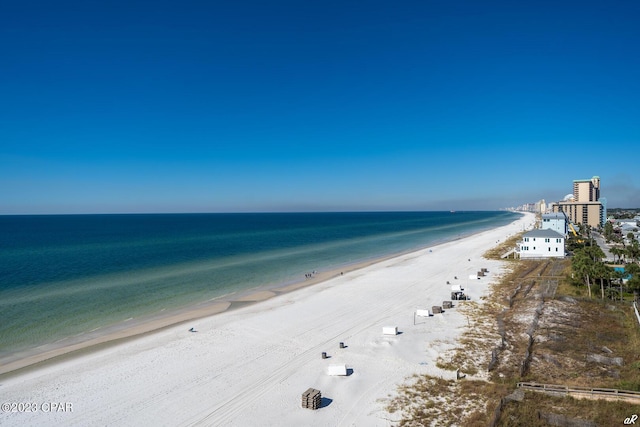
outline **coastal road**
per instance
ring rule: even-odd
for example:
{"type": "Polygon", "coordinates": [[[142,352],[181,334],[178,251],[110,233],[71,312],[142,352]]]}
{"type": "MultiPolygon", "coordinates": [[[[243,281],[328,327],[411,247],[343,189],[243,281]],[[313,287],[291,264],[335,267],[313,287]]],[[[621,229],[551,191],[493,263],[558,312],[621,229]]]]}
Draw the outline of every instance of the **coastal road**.
{"type": "Polygon", "coordinates": [[[609,246],[602,235],[596,232],[592,232],[592,236],[596,242],[605,254],[605,262],[609,262],[613,263],[615,259],[615,258],[611,252],[609,246]]]}

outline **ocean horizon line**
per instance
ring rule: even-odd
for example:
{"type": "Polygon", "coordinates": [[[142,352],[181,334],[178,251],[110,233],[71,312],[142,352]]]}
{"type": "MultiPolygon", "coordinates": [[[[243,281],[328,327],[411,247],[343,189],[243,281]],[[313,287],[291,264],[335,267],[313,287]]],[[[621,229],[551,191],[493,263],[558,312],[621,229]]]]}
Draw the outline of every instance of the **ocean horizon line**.
{"type": "Polygon", "coordinates": [[[383,209],[378,210],[374,209],[360,210],[311,210],[307,211],[301,210],[283,210],[229,211],[169,211],[165,212],[159,211],[121,212],[75,212],[53,213],[4,213],[0,212],[0,217],[17,216],[64,216],[97,215],[204,215],[247,214],[301,214],[364,213],[445,213],[502,212],[517,211],[507,208],[498,208],[496,209],[416,209],[391,209],[387,210],[383,209]]]}

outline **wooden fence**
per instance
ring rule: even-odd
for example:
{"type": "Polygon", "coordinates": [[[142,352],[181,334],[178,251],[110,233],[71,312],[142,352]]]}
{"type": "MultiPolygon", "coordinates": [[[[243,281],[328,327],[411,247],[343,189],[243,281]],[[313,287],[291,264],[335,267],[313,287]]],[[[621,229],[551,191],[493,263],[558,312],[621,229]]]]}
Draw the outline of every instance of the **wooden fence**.
{"type": "Polygon", "coordinates": [[[556,394],[569,395],[574,397],[591,398],[599,398],[617,400],[625,400],[629,401],[640,402],[640,392],[636,391],[623,390],[603,388],[556,385],[522,382],[517,383],[518,388],[540,392],[556,394]]]}

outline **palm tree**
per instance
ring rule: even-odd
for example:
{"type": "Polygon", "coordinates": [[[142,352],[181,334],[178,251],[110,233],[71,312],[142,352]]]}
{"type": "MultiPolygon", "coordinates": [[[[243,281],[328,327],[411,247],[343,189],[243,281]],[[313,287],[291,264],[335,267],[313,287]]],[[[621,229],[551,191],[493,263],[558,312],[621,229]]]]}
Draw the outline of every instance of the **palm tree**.
{"type": "Polygon", "coordinates": [[[614,256],[614,263],[617,263],[621,262],[622,256],[625,252],[623,249],[616,247],[614,247],[610,249],[610,251],[614,256]],[[617,256],[617,261],[616,259],[617,256]]]}
{"type": "Polygon", "coordinates": [[[588,230],[587,225],[585,224],[580,223],[579,225],[578,223],[578,231],[579,235],[584,237],[587,236],[588,230]]]}
{"type": "Polygon", "coordinates": [[[631,278],[627,281],[627,285],[631,290],[635,292],[640,291],[640,264],[632,263],[625,266],[625,270],[624,275],[631,275],[631,278]]]}
{"type": "Polygon", "coordinates": [[[586,254],[590,257],[594,264],[595,263],[600,263],[605,256],[605,255],[602,249],[597,245],[592,245],[584,248],[586,254]]]}
{"type": "Polygon", "coordinates": [[[622,301],[623,297],[622,286],[624,282],[623,280],[626,275],[625,271],[621,271],[614,269],[612,275],[613,273],[612,278],[619,286],[620,300],[622,301]]]}
{"type": "Polygon", "coordinates": [[[603,234],[608,244],[612,239],[613,240],[614,233],[613,226],[611,222],[607,221],[604,226],[603,230],[603,234]]]}
{"type": "Polygon", "coordinates": [[[629,233],[628,237],[630,241],[630,243],[626,248],[626,253],[631,260],[631,261],[636,262],[639,258],[640,260],[640,245],[633,235],[633,233],[629,233]]]}
{"type": "Polygon", "coordinates": [[[579,249],[574,252],[574,256],[572,259],[572,268],[575,273],[583,280],[587,288],[589,298],[591,298],[590,278],[593,272],[593,261],[584,249],[579,249]]]}
{"type": "Polygon", "coordinates": [[[593,275],[594,279],[600,279],[601,296],[601,300],[605,298],[605,294],[604,283],[605,279],[610,283],[611,279],[614,275],[614,269],[608,266],[601,262],[598,262],[593,265],[593,275]]]}

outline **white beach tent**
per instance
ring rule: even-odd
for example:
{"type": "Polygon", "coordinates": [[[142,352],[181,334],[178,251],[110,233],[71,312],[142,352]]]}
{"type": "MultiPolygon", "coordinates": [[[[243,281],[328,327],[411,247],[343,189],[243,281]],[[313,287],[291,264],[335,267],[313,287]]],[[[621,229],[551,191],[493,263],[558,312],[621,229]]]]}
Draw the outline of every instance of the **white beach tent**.
{"type": "Polygon", "coordinates": [[[397,326],[392,327],[390,326],[385,326],[387,327],[383,327],[383,335],[397,335],[397,326]]]}
{"type": "Polygon", "coordinates": [[[331,376],[346,376],[347,374],[347,370],[346,365],[342,364],[336,364],[332,365],[329,365],[327,369],[327,374],[331,376]]]}
{"type": "Polygon", "coordinates": [[[414,320],[413,324],[416,325],[416,317],[430,317],[430,313],[428,309],[416,309],[416,310],[414,313],[414,320]]]}

